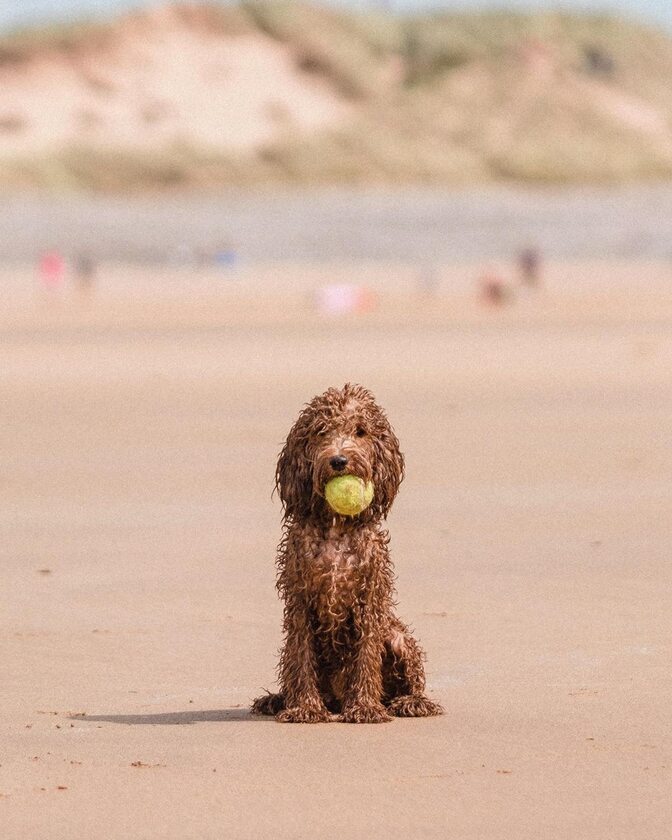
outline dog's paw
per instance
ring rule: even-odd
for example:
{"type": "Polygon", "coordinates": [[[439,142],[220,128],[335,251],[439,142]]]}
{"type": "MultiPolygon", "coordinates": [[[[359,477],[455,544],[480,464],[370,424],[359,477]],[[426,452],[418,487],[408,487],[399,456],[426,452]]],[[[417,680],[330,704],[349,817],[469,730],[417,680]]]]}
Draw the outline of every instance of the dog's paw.
{"type": "Polygon", "coordinates": [[[284,697],[280,694],[269,693],[255,699],[252,705],[251,710],[253,714],[260,715],[274,716],[279,712],[283,710],[285,706],[284,697]]]}
{"type": "Polygon", "coordinates": [[[356,703],[346,706],[340,716],[341,721],[347,723],[384,723],[392,720],[392,718],[382,704],[378,703],[367,704],[356,703]]]}
{"type": "Polygon", "coordinates": [[[439,704],[423,696],[406,695],[395,698],[387,707],[389,712],[393,715],[399,717],[424,717],[440,715],[444,713],[443,707],[439,704]]]}
{"type": "Polygon", "coordinates": [[[293,707],[279,712],[274,718],[281,723],[319,723],[331,721],[332,717],[326,708],[298,707],[293,707]]]}

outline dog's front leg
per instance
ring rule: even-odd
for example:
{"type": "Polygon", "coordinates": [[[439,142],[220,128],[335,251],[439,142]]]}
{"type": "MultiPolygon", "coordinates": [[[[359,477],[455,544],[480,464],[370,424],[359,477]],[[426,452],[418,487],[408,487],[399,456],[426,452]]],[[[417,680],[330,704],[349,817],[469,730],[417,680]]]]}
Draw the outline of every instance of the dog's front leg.
{"type": "Polygon", "coordinates": [[[382,693],[382,646],[368,609],[359,619],[361,627],[361,635],[358,647],[348,674],[348,682],[341,720],[348,723],[380,723],[392,720],[381,701],[382,693]]]}
{"type": "Polygon", "coordinates": [[[328,722],[331,718],[319,692],[317,672],[317,665],[313,639],[308,617],[308,611],[303,603],[291,602],[286,604],[285,617],[285,644],[281,655],[280,670],[281,692],[285,699],[286,708],[277,714],[276,718],[279,722],[300,723],[328,722]]]}

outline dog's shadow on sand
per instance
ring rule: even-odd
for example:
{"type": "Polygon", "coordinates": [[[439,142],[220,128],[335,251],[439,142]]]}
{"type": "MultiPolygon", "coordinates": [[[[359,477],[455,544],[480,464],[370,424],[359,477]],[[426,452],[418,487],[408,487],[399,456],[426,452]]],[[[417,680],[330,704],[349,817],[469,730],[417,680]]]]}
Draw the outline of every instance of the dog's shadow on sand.
{"type": "Polygon", "coordinates": [[[254,723],[273,722],[273,717],[253,715],[249,709],[236,707],[216,710],[195,710],[149,714],[78,714],[70,716],[72,721],[103,723],[104,722],[129,725],[187,725],[204,722],[254,723]]]}

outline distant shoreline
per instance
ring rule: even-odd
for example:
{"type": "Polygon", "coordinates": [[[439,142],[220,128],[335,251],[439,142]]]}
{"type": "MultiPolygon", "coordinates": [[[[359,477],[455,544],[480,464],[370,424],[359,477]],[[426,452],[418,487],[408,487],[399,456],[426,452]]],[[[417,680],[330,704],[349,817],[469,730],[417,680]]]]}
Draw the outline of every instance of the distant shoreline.
{"type": "Polygon", "coordinates": [[[259,262],[396,262],[410,265],[510,258],[525,246],[536,246],[550,259],[672,260],[672,235],[668,226],[672,213],[672,183],[595,188],[577,187],[539,189],[495,186],[456,189],[420,188],[363,190],[347,188],[330,189],[232,190],[204,195],[182,194],[136,196],[126,198],[80,194],[52,195],[37,192],[5,194],[0,198],[0,261],[33,261],[37,250],[57,247],[72,255],[83,251],[100,260],[122,263],[185,265],[214,263],[216,252],[232,250],[239,266],[259,262]]]}

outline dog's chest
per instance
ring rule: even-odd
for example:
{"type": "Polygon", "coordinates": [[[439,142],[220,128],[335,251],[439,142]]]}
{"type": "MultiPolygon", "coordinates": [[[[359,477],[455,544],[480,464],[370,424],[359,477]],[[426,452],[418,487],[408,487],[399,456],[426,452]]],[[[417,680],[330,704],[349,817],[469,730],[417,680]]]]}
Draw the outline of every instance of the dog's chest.
{"type": "Polygon", "coordinates": [[[337,604],[348,606],[353,604],[361,593],[365,578],[366,558],[359,541],[353,539],[351,534],[331,531],[324,536],[317,537],[313,540],[306,558],[306,582],[313,599],[324,603],[330,610],[337,604]]]}

